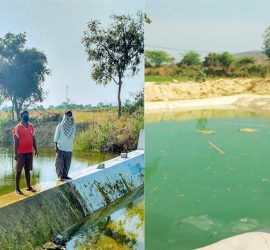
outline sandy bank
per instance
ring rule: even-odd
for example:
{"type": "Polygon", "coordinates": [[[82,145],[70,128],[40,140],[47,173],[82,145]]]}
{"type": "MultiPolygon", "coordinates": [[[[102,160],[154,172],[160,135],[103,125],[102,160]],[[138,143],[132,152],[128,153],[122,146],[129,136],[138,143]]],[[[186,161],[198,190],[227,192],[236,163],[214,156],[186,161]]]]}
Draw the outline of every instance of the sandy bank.
{"type": "Polygon", "coordinates": [[[251,109],[266,110],[270,110],[270,95],[261,95],[244,94],[240,95],[228,96],[211,98],[197,99],[185,100],[173,101],[145,102],[145,107],[147,112],[158,110],[175,109],[187,110],[206,109],[235,109],[244,108],[251,109]]]}
{"type": "Polygon", "coordinates": [[[146,110],[165,109],[190,109],[229,108],[237,108],[241,107],[264,110],[270,110],[270,79],[265,79],[261,78],[255,79],[240,79],[224,79],[210,80],[203,83],[190,82],[158,84],[154,83],[145,83],[145,102],[146,110]]]}
{"type": "Polygon", "coordinates": [[[234,79],[223,79],[209,80],[205,82],[201,83],[193,82],[169,83],[155,84],[157,83],[145,83],[145,96],[146,102],[161,101],[171,101],[182,100],[197,99],[218,97],[225,96],[229,96],[243,94],[270,95],[270,78],[259,78],[251,79],[239,78],[234,79]]]}

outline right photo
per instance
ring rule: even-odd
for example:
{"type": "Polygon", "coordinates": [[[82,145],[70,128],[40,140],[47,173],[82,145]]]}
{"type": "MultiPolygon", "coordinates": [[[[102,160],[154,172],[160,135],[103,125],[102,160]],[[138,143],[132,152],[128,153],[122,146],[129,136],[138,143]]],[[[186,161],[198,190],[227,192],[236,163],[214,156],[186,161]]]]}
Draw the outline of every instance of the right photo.
{"type": "Polygon", "coordinates": [[[270,249],[270,218],[269,214],[270,194],[270,35],[270,22],[269,17],[270,1],[148,1],[145,5],[145,135],[146,145],[145,176],[145,250],[188,250],[192,249],[215,250],[259,250],[270,249]]]}

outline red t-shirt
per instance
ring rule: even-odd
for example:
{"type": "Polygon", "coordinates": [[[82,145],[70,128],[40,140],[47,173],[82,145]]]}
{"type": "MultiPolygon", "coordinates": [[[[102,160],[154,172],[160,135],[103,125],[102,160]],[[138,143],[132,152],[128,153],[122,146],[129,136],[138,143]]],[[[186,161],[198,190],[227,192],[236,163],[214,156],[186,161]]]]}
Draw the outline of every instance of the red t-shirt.
{"type": "Polygon", "coordinates": [[[33,137],[35,132],[34,129],[33,125],[30,123],[29,122],[26,128],[22,123],[19,123],[13,130],[13,134],[17,136],[19,138],[18,147],[18,154],[27,153],[32,153],[33,151],[33,137]]]}

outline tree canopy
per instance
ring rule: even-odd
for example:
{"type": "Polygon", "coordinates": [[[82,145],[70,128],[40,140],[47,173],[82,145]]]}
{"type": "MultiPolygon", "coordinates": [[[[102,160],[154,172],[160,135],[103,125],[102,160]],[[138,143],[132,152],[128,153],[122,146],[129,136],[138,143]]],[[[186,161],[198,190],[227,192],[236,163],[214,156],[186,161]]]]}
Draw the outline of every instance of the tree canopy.
{"type": "Polygon", "coordinates": [[[233,55],[228,52],[225,52],[221,53],[210,53],[204,58],[203,65],[205,68],[208,75],[220,75],[218,76],[224,75],[228,75],[228,71],[229,67],[234,61],[235,60],[233,55]]]}
{"type": "Polygon", "coordinates": [[[270,26],[265,30],[263,44],[263,49],[264,53],[268,58],[270,61],[270,26]]]}
{"type": "Polygon", "coordinates": [[[191,51],[184,54],[184,55],[181,61],[180,62],[181,65],[192,66],[200,65],[201,63],[200,58],[200,54],[195,51],[191,51]]]}
{"type": "Polygon", "coordinates": [[[108,28],[102,28],[99,20],[93,20],[88,22],[87,29],[84,33],[82,41],[89,61],[92,63],[91,74],[92,79],[98,84],[105,85],[113,81],[118,85],[118,114],[121,115],[121,89],[124,77],[133,77],[139,70],[138,66],[141,62],[144,51],[144,40],[143,17],[143,13],[138,13],[136,18],[129,15],[111,15],[112,23],[108,28]]]}
{"type": "Polygon", "coordinates": [[[155,51],[147,50],[145,53],[145,62],[146,66],[160,67],[161,66],[170,63],[172,63],[174,59],[170,55],[163,51],[155,51]]]}
{"type": "Polygon", "coordinates": [[[26,34],[22,33],[16,34],[8,33],[2,38],[0,38],[0,88],[1,96],[6,100],[12,101],[12,113],[14,109],[19,120],[21,110],[27,108],[34,103],[43,101],[45,94],[43,87],[43,84],[45,80],[45,76],[49,74],[49,70],[47,67],[47,59],[44,53],[39,51],[35,48],[26,48],[26,34]]]}

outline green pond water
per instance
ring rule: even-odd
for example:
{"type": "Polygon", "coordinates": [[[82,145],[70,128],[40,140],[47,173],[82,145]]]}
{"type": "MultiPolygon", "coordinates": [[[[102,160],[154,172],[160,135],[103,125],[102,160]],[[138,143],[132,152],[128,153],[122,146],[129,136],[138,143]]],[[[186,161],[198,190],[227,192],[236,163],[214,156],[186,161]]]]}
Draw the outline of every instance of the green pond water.
{"type": "MultiPolygon", "coordinates": [[[[31,173],[32,184],[34,184],[49,181],[55,181],[57,177],[55,170],[55,153],[53,148],[48,148],[44,147],[42,148],[38,148],[39,154],[39,158],[34,158],[33,163],[33,170],[31,173]]],[[[15,190],[15,160],[13,160],[13,152],[12,148],[8,147],[0,147],[0,195],[6,194],[15,190]]],[[[73,173],[82,169],[90,167],[98,163],[115,157],[115,154],[102,153],[96,152],[77,152],[73,152],[73,157],[70,170],[70,176],[73,173]]],[[[26,186],[24,178],[24,174],[21,178],[21,188],[26,186]]]]}
{"type": "Polygon", "coordinates": [[[147,250],[172,249],[193,249],[207,245],[230,236],[250,231],[270,229],[270,116],[264,113],[229,111],[213,111],[196,111],[193,115],[187,112],[180,112],[151,115],[146,124],[146,157],[145,180],[145,217],[146,223],[145,228],[146,240],[145,245],[147,250]],[[196,130],[215,130],[215,134],[209,135],[196,133],[196,130]],[[248,133],[240,132],[241,128],[248,128],[258,129],[256,133],[248,133]],[[222,156],[217,150],[209,145],[209,140],[226,153],[222,156]]]}
{"type": "Polygon", "coordinates": [[[66,245],[66,250],[101,250],[99,249],[106,250],[127,250],[131,249],[136,250],[144,250],[144,202],[143,189],[141,189],[134,194],[125,198],[118,204],[104,211],[103,214],[96,219],[91,218],[88,220],[75,232],[66,245]]]}

